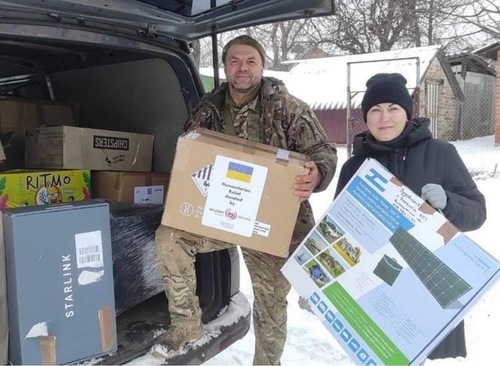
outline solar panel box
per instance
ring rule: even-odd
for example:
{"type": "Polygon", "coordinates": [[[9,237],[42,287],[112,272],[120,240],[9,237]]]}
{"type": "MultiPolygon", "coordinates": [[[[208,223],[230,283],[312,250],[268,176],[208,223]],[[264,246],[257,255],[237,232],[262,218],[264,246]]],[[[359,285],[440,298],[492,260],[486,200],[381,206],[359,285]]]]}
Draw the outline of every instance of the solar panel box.
{"type": "Polygon", "coordinates": [[[112,265],[109,207],[104,201],[91,200],[72,204],[61,204],[7,209],[3,211],[3,224],[6,267],[9,333],[9,361],[13,364],[62,364],[73,363],[116,351],[117,346],[112,265]]]}
{"type": "Polygon", "coordinates": [[[300,199],[293,192],[293,185],[297,175],[308,173],[304,165],[306,159],[305,155],[250,141],[201,128],[184,134],[178,140],[164,212],[161,224],[193,233],[282,257],[287,257],[300,205],[300,199]]]}

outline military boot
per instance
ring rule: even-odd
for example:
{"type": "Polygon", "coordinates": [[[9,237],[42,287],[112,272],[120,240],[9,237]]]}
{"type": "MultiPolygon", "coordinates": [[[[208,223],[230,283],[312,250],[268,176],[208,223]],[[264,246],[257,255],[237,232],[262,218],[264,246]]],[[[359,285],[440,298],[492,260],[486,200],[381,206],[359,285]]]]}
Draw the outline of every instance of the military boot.
{"type": "Polygon", "coordinates": [[[158,337],[158,341],[161,345],[167,347],[167,352],[166,356],[172,357],[180,353],[185,345],[189,343],[194,342],[200,339],[203,335],[203,330],[201,326],[190,324],[180,322],[176,324],[172,325],[168,328],[167,332],[158,337]]]}

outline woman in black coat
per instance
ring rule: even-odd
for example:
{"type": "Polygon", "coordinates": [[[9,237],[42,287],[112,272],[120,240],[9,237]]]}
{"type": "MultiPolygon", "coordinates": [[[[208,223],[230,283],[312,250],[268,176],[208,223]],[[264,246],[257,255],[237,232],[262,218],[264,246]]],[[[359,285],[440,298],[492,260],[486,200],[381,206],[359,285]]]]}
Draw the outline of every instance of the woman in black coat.
{"type": "MultiPolygon", "coordinates": [[[[461,231],[469,231],[479,229],[486,219],[486,209],[484,196],[480,192],[455,148],[452,144],[434,139],[429,129],[430,120],[423,118],[411,119],[413,102],[406,87],[406,80],[401,74],[376,74],[367,81],[367,88],[362,103],[362,109],[368,130],[356,136],[353,145],[353,156],[344,163],[341,170],[335,195],[339,194],[367,157],[377,160],[395,176],[440,212],[461,231]]],[[[433,351],[427,358],[433,359],[452,357],[466,357],[464,322],[462,321],[433,351]]]]}

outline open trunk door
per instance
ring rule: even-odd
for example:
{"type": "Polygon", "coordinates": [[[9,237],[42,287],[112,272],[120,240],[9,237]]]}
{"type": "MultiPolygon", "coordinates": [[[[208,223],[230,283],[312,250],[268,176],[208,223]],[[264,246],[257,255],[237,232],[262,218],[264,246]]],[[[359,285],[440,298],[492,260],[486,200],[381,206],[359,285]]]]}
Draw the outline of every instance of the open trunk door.
{"type": "Polygon", "coordinates": [[[238,28],[243,28],[258,24],[268,23],[300,18],[330,15],[334,13],[334,0],[43,0],[18,0],[12,1],[0,0],[0,9],[33,11],[61,19],[78,17],[79,22],[91,22],[95,24],[110,24],[147,31],[152,37],[156,34],[188,41],[238,28]]]}

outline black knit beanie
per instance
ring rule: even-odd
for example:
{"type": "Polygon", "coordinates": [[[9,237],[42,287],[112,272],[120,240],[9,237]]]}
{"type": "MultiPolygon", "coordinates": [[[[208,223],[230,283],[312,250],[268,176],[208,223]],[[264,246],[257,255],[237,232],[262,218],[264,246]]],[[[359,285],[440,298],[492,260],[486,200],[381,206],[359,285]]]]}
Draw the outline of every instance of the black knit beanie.
{"type": "Polygon", "coordinates": [[[413,101],[406,87],[407,80],[399,73],[379,73],[371,77],[366,83],[367,89],[364,95],[361,105],[365,122],[366,122],[369,109],[375,105],[382,103],[391,103],[400,105],[406,112],[408,119],[411,119],[413,112],[413,101]]]}

